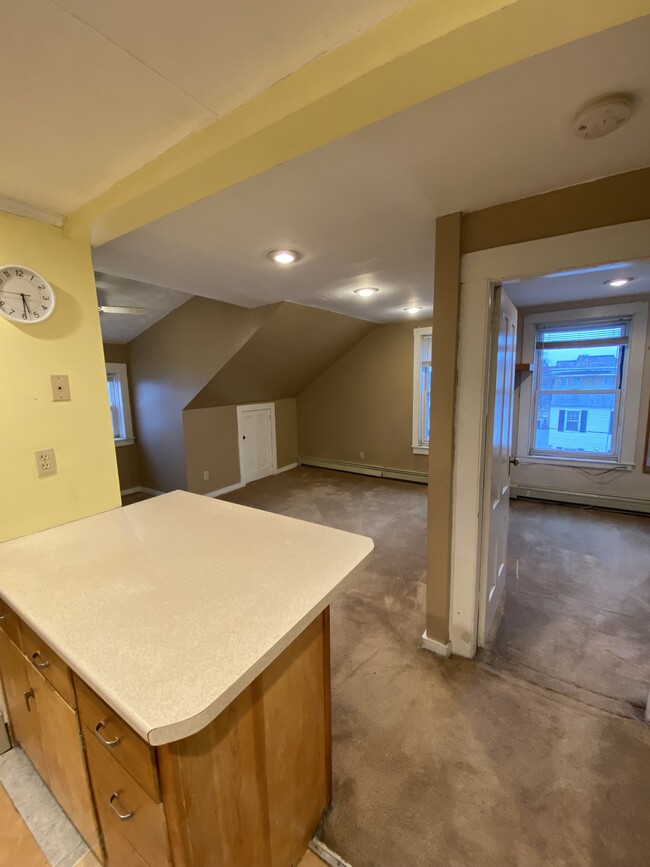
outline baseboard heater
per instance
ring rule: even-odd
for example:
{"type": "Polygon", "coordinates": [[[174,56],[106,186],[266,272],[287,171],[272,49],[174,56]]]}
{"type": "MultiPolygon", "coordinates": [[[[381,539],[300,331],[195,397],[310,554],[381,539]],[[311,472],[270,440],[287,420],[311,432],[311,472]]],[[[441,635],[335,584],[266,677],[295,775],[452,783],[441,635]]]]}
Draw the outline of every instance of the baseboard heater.
{"type": "Polygon", "coordinates": [[[299,464],[308,466],[336,470],[382,478],[428,484],[428,474],[423,472],[404,470],[343,461],[301,456],[299,464]]]}
{"type": "Polygon", "coordinates": [[[531,487],[512,485],[511,490],[511,498],[534,499],[562,503],[568,503],[595,507],[599,508],[648,514],[650,514],[650,499],[622,497],[600,494],[591,494],[550,489],[538,487],[531,487]]]}

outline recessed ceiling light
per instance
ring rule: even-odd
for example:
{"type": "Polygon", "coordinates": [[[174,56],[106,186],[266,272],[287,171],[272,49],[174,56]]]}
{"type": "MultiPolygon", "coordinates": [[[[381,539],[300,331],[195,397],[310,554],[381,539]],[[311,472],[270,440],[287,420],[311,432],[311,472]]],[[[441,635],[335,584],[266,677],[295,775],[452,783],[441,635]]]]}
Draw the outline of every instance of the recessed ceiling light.
{"type": "Polygon", "coordinates": [[[404,308],[404,312],[406,312],[412,314],[416,313],[424,309],[420,306],[410,306],[406,308],[404,308]]]}
{"type": "Polygon", "coordinates": [[[608,281],[606,281],[606,285],[608,285],[614,288],[619,288],[626,285],[631,282],[633,278],[618,278],[608,281]]]}
{"type": "Polygon", "coordinates": [[[355,293],[363,297],[367,297],[371,296],[379,291],[376,287],[363,287],[354,290],[355,293]]]}
{"type": "Polygon", "coordinates": [[[277,264],[284,265],[292,264],[300,260],[304,256],[299,252],[294,250],[284,249],[272,250],[266,255],[277,264]]]}

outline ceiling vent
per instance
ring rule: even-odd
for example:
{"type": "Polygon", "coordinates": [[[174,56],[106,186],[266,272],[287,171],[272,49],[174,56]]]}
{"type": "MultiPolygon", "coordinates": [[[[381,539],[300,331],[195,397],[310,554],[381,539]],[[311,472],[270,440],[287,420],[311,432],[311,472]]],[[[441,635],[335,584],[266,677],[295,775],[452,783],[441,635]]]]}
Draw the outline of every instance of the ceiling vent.
{"type": "Polygon", "coordinates": [[[597,99],[585,105],[575,118],[573,127],[576,135],[584,139],[592,139],[604,136],[618,129],[631,117],[633,110],[632,100],[628,96],[621,94],[616,94],[597,99]]]}

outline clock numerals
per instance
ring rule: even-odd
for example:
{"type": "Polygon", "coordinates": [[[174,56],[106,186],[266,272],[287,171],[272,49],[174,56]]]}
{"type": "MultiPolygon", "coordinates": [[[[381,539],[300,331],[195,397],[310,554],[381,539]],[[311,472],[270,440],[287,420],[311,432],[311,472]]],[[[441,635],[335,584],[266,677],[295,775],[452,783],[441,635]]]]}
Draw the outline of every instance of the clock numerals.
{"type": "Polygon", "coordinates": [[[14,264],[0,265],[0,318],[11,319],[17,323],[28,325],[47,320],[54,311],[56,299],[54,290],[43,276],[27,267],[14,264]]]}

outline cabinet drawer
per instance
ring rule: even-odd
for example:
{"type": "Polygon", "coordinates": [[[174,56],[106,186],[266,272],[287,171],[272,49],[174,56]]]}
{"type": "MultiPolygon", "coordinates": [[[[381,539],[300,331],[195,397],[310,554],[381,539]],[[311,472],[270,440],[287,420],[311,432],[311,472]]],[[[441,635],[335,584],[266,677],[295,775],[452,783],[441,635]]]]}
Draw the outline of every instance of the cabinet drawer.
{"type": "Polygon", "coordinates": [[[91,782],[103,832],[108,842],[117,835],[133,847],[145,862],[152,867],[163,867],[170,864],[169,845],[163,805],[155,802],[122,766],[108,752],[98,741],[93,732],[84,727],[84,731],[91,782]]]}
{"type": "Polygon", "coordinates": [[[29,627],[25,623],[21,623],[21,630],[23,645],[23,651],[31,663],[56,690],[71,707],[76,707],[76,703],[73,684],[70,670],[64,661],[29,627]]]}
{"type": "Polygon", "coordinates": [[[125,768],[155,801],[160,801],[156,761],[153,748],[125,723],[119,715],[114,711],[77,676],[73,675],[80,717],[83,723],[92,734],[92,739],[97,741],[105,751],[125,768]]]}
{"type": "Polygon", "coordinates": [[[7,604],[4,600],[0,599],[0,627],[13,642],[16,646],[22,650],[22,641],[19,618],[7,604]]]}
{"type": "Polygon", "coordinates": [[[156,865],[148,865],[140,856],[120,832],[115,830],[111,827],[104,828],[104,839],[107,855],[107,867],[156,867],[156,865]]]}

